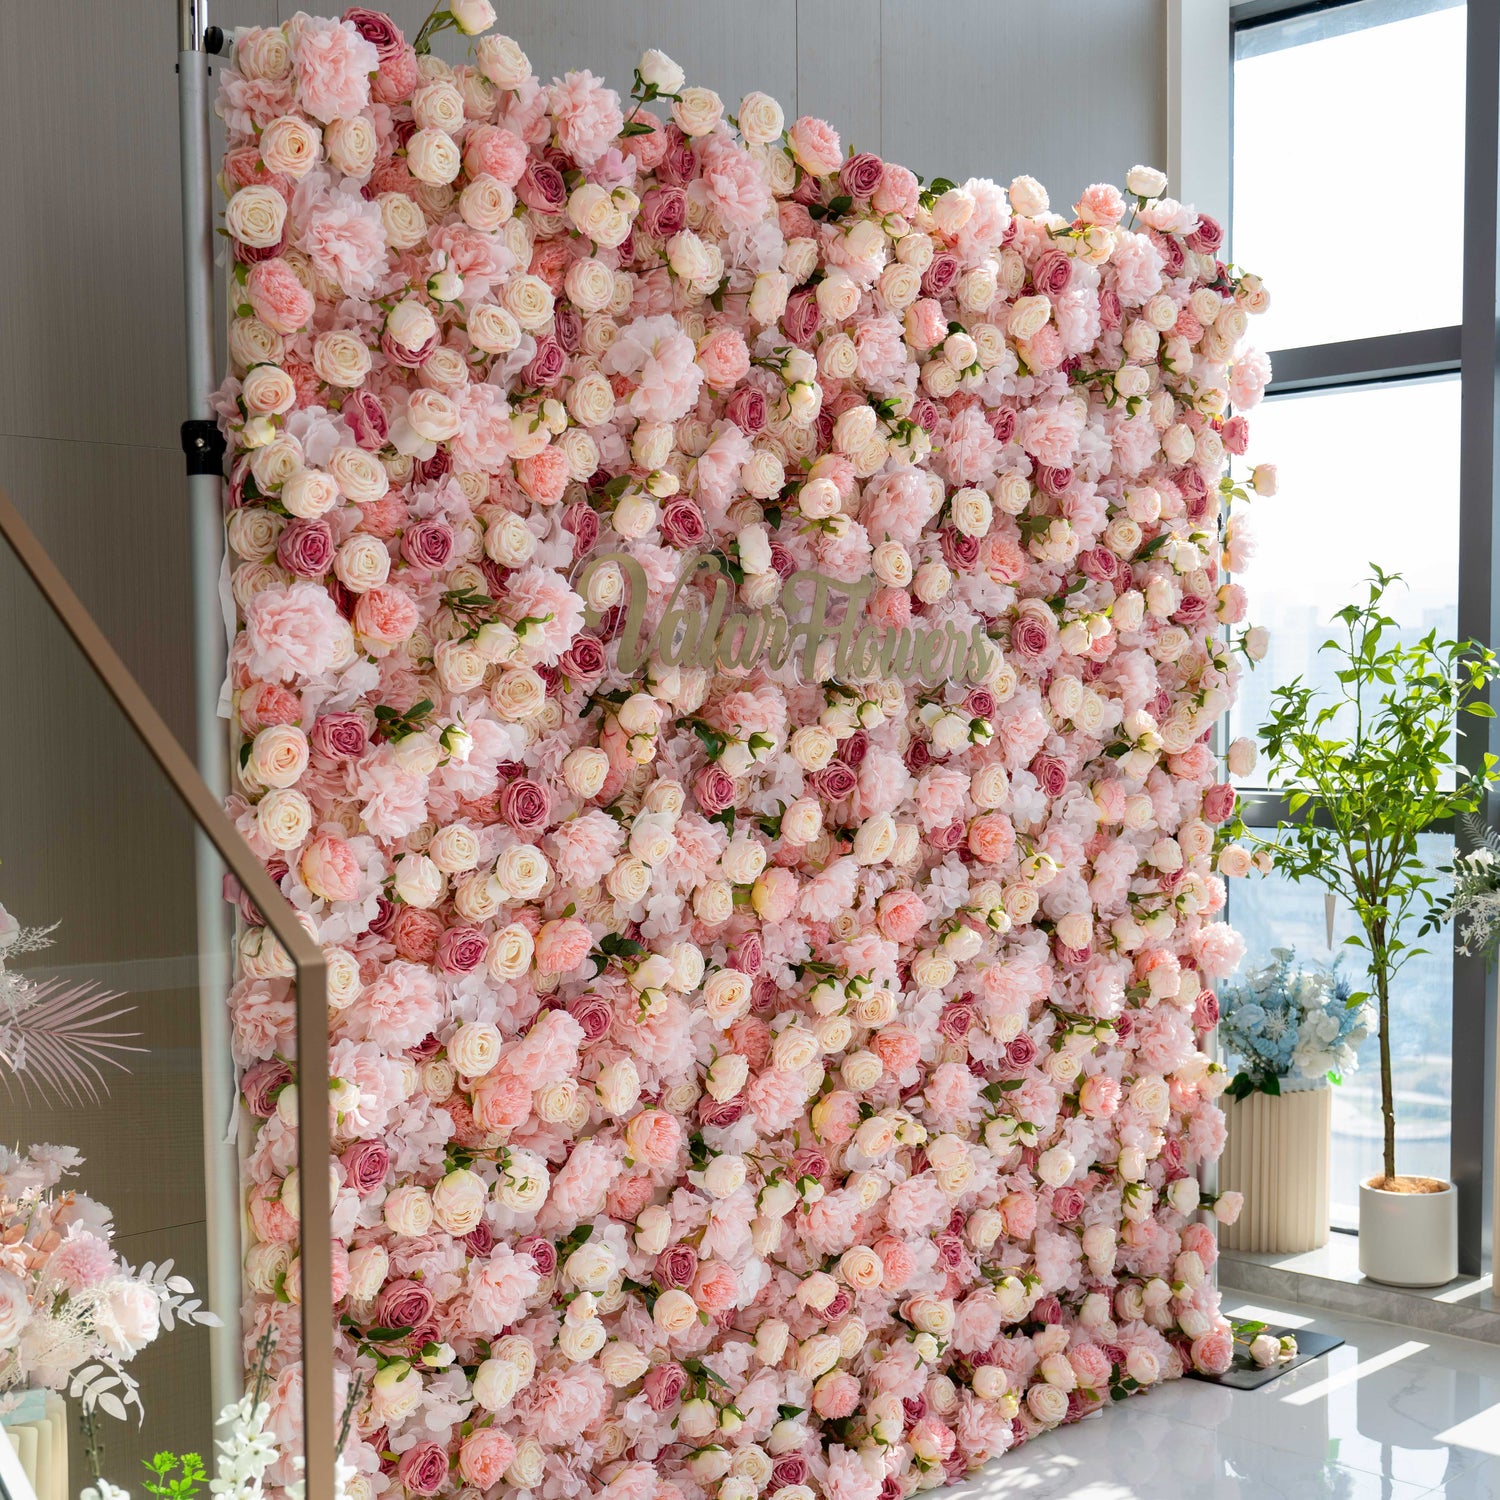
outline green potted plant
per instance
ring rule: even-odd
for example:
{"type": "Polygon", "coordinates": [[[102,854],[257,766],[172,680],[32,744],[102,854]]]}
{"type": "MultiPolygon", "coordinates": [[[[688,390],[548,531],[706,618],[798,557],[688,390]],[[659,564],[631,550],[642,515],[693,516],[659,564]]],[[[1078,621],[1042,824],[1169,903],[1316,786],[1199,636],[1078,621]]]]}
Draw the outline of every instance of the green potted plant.
{"type": "Polygon", "coordinates": [[[1383,611],[1383,598],[1400,577],[1373,566],[1366,603],[1349,605],[1334,616],[1343,633],[1320,648],[1338,657],[1337,690],[1328,696],[1298,679],[1273,691],[1270,717],[1261,730],[1273,783],[1289,787],[1289,813],[1270,848],[1282,873],[1321,885],[1353,910],[1359,931],[1347,941],[1362,951],[1370,991],[1351,994],[1350,1004],[1372,1001],[1378,1014],[1383,1145],[1382,1171],[1360,1186],[1360,1269],[1372,1279],[1397,1285],[1438,1285],[1457,1276],[1457,1192],[1452,1182],[1398,1174],[1391,1054],[1391,995],[1400,971],[1419,952],[1402,925],[1408,917],[1440,910],[1439,874],[1418,853],[1418,835],[1438,822],[1474,812],[1499,776],[1488,752],[1475,768],[1456,757],[1462,716],[1494,717],[1484,693],[1498,662],[1490,648],[1471,641],[1438,640],[1435,630],[1412,644],[1402,642],[1397,622],[1383,611]]]}

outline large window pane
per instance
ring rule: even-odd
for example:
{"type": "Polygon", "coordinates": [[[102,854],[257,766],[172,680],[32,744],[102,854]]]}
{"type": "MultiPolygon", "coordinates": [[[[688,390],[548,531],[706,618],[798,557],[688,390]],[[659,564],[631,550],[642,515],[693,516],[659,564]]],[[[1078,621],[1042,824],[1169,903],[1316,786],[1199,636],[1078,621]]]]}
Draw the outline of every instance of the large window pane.
{"type": "MultiPolygon", "coordinates": [[[[1455,377],[1284,396],[1266,401],[1252,416],[1251,458],[1277,462],[1280,493],[1251,503],[1244,514],[1256,550],[1247,579],[1253,621],[1270,627],[1269,654],[1244,676],[1232,721],[1235,734],[1254,734],[1265,721],[1272,689],[1297,677],[1328,690],[1335,687],[1336,660],[1318,648],[1332,633],[1328,623],[1336,610],[1364,595],[1371,562],[1401,574],[1404,581],[1387,596],[1386,606],[1412,641],[1434,628],[1451,636],[1457,628],[1459,383],[1455,377]]],[[[1246,784],[1265,785],[1265,766],[1260,763],[1246,784]]]]}
{"type": "MultiPolygon", "coordinates": [[[[1452,953],[1447,929],[1421,945],[1430,950],[1411,959],[1398,977],[1393,998],[1393,1071],[1396,1107],[1398,1172],[1449,1178],[1452,1075],[1452,953]]],[[[1357,927],[1353,913],[1342,901],[1335,906],[1332,947],[1328,942],[1323,888],[1274,874],[1231,883],[1229,918],[1247,942],[1247,955],[1240,972],[1264,965],[1275,947],[1292,947],[1303,958],[1331,964],[1342,952],[1344,970],[1358,989],[1366,986],[1360,951],[1341,946],[1357,927]]],[[[1360,1048],[1358,1069],[1333,1091],[1332,1224],[1345,1229],[1357,1228],[1359,1183],[1381,1169],[1382,1137],[1378,1038],[1374,1032],[1360,1048]]],[[[1434,868],[1452,860],[1453,838],[1432,833],[1419,838],[1421,856],[1434,868]]],[[[1402,937],[1416,943],[1421,911],[1403,927],[1402,937]]],[[[1254,830],[1269,838],[1271,830],[1254,830]]]]}
{"type": "Polygon", "coordinates": [[[1234,77],[1234,259],[1263,277],[1272,292],[1272,307],[1255,329],[1261,348],[1285,348],[1455,324],[1461,319],[1465,8],[1422,0],[1364,0],[1237,32],[1234,77]],[[1335,274],[1315,246],[1332,234],[1347,247],[1335,274]]]}

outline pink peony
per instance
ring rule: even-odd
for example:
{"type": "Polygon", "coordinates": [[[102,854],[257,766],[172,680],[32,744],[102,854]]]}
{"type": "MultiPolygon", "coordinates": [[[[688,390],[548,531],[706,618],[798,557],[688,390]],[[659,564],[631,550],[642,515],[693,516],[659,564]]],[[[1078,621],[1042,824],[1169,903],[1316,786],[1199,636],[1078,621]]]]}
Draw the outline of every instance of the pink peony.
{"type": "Polygon", "coordinates": [[[294,52],[297,98],[301,107],[321,123],[356,117],[367,107],[370,96],[370,77],[382,64],[376,48],[349,22],[302,15],[294,52]]]}

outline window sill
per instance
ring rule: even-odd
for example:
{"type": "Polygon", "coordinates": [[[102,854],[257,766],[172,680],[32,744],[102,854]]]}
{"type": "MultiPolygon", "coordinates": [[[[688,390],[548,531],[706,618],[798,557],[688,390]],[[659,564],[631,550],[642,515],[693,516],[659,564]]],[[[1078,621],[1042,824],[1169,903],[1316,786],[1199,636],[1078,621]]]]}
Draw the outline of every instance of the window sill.
{"type": "Polygon", "coordinates": [[[1358,1236],[1335,1232],[1323,1248],[1300,1254],[1222,1252],[1217,1266],[1220,1288],[1286,1299],[1310,1306],[1500,1345],[1500,1306],[1489,1274],[1463,1277],[1437,1288],[1396,1288],[1365,1279],[1358,1270],[1358,1236]]]}

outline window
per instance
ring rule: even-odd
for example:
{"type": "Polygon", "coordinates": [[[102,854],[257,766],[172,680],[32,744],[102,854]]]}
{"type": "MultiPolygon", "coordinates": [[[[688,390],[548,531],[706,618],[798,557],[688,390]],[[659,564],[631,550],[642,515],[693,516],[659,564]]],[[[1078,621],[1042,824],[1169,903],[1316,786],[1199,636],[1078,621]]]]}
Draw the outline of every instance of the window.
{"type": "Polygon", "coordinates": [[[1461,316],[1465,7],[1412,0],[1364,0],[1239,30],[1234,73],[1234,249],[1236,261],[1262,276],[1273,291],[1273,305],[1256,328],[1268,348],[1291,348],[1455,324],[1461,316]],[[1339,285],[1329,287],[1320,260],[1306,253],[1311,226],[1324,233],[1343,217],[1364,241],[1340,266],[1339,285]]]}
{"type": "MultiPolygon", "coordinates": [[[[1459,534],[1459,381],[1453,376],[1316,390],[1267,399],[1251,416],[1250,463],[1262,458],[1278,466],[1279,492],[1275,497],[1250,503],[1245,516],[1256,550],[1248,578],[1255,619],[1272,625],[1267,657],[1245,674],[1231,719],[1232,733],[1253,735],[1266,718],[1273,688],[1299,677],[1316,686],[1334,688],[1333,663],[1319,648],[1329,635],[1333,612],[1360,596],[1372,563],[1401,574],[1405,584],[1388,595],[1388,607],[1412,640],[1434,628],[1451,636],[1456,631],[1459,534]],[[1418,506],[1422,523],[1412,524],[1418,506]]],[[[1264,767],[1258,765],[1245,785],[1264,786],[1264,767]]]]}
{"type": "MultiPolygon", "coordinates": [[[[1264,277],[1273,301],[1251,336],[1272,355],[1273,379],[1266,401],[1250,415],[1248,463],[1276,463],[1279,492],[1244,508],[1252,543],[1251,618],[1271,628],[1268,655],[1243,678],[1229,733],[1254,736],[1267,717],[1273,688],[1297,679],[1330,688],[1333,665],[1318,647],[1337,632],[1332,613],[1362,595],[1372,562],[1403,576],[1386,605],[1409,636],[1459,631],[1460,560],[1466,526],[1489,522],[1495,497],[1464,493],[1459,327],[1463,317],[1467,7],[1452,0],[1362,0],[1324,5],[1248,0],[1234,7],[1232,249],[1235,263],[1264,277]],[[1313,232],[1324,242],[1345,220],[1351,236],[1332,285],[1326,257],[1307,253],[1313,232]]],[[[1484,1116],[1467,1102],[1475,1081],[1471,1052],[1484,1046],[1485,977],[1479,964],[1456,965],[1446,930],[1401,972],[1394,992],[1392,1036],[1400,1171],[1448,1178],[1483,1156],[1484,1116]]],[[[1342,944],[1356,927],[1352,911],[1335,906],[1330,946],[1324,891],[1274,874],[1231,883],[1229,915],[1247,942],[1246,968],[1263,965],[1274,947],[1294,947],[1302,957],[1331,963],[1341,952],[1357,988],[1365,987],[1360,951],[1342,944]]],[[[1378,1169],[1381,1144],[1378,1041],[1373,1034],[1361,1049],[1360,1066],[1333,1095],[1332,1207],[1335,1227],[1356,1228],[1359,1183],[1378,1169]]],[[[1289,811],[1261,763],[1242,783],[1244,817],[1263,836],[1289,811]]],[[[1441,827],[1422,837],[1422,855],[1435,867],[1452,859],[1455,831],[1441,827]]],[[[1480,1246],[1477,1215],[1466,1234],[1464,1258],[1476,1270],[1480,1246]]],[[[1472,233],[1484,229],[1471,203],[1472,233]]]]}

